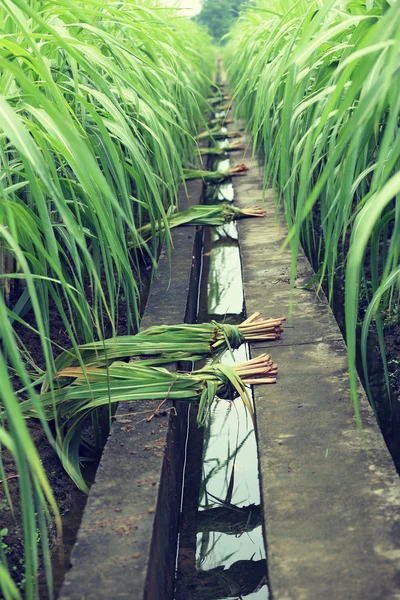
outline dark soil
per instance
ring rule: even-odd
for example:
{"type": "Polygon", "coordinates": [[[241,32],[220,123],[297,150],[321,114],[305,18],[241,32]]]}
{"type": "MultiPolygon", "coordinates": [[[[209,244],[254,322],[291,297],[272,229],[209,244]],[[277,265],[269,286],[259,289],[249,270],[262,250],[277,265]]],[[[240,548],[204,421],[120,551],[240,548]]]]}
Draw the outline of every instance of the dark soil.
{"type": "Polygon", "coordinates": [[[388,327],[385,330],[385,340],[389,370],[391,377],[391,387],[393,396],[400,402],[400,324],[396,324],[388,327]]]}
{"type": "MultiPolygon", "coordinates": [[[[14,516],[8,505],[2,488],[0,488],[0,530],[8,529],[8,533],[2,537],[2,541],[8,563],[11,568],[14,579],[19,586],[23,585],[24,569],[24,555],[22,531],[20,525],[21,515],[19,501],[19,487],[13,460],[7,453],[3,452],[2,457],[14,509],[14,516]]],[[[86,502],[86,495],[78,490],[64,470],[53,449],[47,439],[42,427],[38,422],[31,420],[29,424],[30,433],[40,456],[60,511],[61,516],[65,521],[72,509],[78,506],[83,508],[86,502]]],[[[66,544],[64,552],[68,560],[70,550],[68,536],[64,536],[66,544]]],[[[50,533],[50,539],[52,547],[56,542],[54,528],[50,533]]],[[[92,475],[89,470],[88,476],[89,480],[92,475]]],[[[47,597],[41,593],[41,599],[47,597]]],[[[80,526],[78,521],[76,527],[80,526]]]]}
{"type": "Polygon", "coordinates": [[[400,475],[400,324],[386,326],[384,330],[384,334],[389,376],[391,394],[390,401],[384,394],[386,401],[384,406],[378,406],[378,417],[381,429],[398,471],[400,475]]]}

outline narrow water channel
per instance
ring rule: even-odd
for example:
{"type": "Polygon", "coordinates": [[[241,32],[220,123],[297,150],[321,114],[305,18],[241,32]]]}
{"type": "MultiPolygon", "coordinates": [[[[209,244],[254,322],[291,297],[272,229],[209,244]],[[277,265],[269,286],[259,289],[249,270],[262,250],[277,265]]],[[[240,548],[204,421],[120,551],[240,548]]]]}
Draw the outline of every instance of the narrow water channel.
{"type": "MultiPolygon", "coordinates": [[[[249,600],[268,600],[266,552],[263,533],[256,437],[252,422],[242,403],[216,398],[206,426],[199,430],[196,421],[196,408],[191,406],[186,445],[186,460],[177,564],[175,600],[223,600],[229,598],[245,598],[249,600]]],[[[203,258],[197,322],[216,320],[234,323],[244,320],[244,301],[237,227],[234,222],[223,227],[204,229],[203,258]]],[[[233,201],[233,187],[231,183],[213,190],[208,189],[207,202],[225,200],[233,201]]],[[[228,364],[245,361],[248,356],[246,345],[231,354],[227,352],[222,361],[228,364]]],[[[229,169],[229,162],[219,162],[218,168],[229,169]]]]}

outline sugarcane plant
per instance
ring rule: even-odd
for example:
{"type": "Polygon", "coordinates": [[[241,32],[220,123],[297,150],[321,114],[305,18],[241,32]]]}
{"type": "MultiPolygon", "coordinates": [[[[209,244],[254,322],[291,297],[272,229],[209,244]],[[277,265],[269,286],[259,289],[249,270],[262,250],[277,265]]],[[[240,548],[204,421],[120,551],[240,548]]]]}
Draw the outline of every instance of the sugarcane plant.
{"type": "MultiPolygon", "coordinates": [[[[151,366],[140,361],[126,363],[117,361],[110,366],[96,367],[67,367],[59,371],[55,379],[55,388],[52,392],[44,393],[35,398],[20,402],[20,410],[25,418],[38,418],[38,408],[44,417],[57,422],[57,443],[65,469],[80,489],[88,491],[81,473],[79,458],[79,451],[82,429],[91,412],[103,406],[109,406],[121,402],[141,401],[145,400],[194,402],[199,404],[197,421],[200,427],[204,424],[211,406],[216,396],[232,400],[239,396],[253,419],[252,405],[245,385],[266,384],[276,383],[277,366],[266,353],[256,358],[233,366],[218,364],[212,364],[191,373],[173,372],[161,367],[151,366]]],[[[0,413],[0,418],[6,415],[0,413]]]]}
{"type": "Polygon", "coordinates": [[[276,203],[282,203],[290,232],[288,239],[293,255],[292,283],[296,276],[296,262],[300,244],[319,266],[320,285],[325,285],[329,299],[333,298],[338,276],[345,280],[345,323],[352,398],[357,418],[360,424],[356,359],[358,351],[363,355],[365,377],[368,382],[367,353],[367,335],[362,334],[361,347],[357,342],[360,319],[369,306],[373,307],[371,326],[376,332],[387,391],[390,399],[390,375],[386,358],[385,335],[391,326],[400,326],[399,313],[400,281],[398,275],[400,263],[400,142],[399,138],[400,106],[400,16],[399,3],[393,0],[373,0],[365,2],[267,0],[259,0],[243,14],[234,32],[226,56],[236,103],[253,137],[253,148],[259,150],[265,167],[264,183],[270,183],[277,192],[276,203]]]}
{"type": "Polygon", "coordinates": [[[226,113],[232,108],[232,104],[230,101],[229,103],[221,104],[213,106],[214,113],[215,115],[221,112],[226,112],[226,113]]]}
{"type": "Polygon", "coordinates": [[[247,166],[243,162],[225,171],[209,171],[202,169],[184,169],[183,171],[185,180],[192,180],[201,179],[208,183],[211,183],[215,185],[220,184],[224,182],[232,177],[237,176],[241,176],[246,175],[248,170],[247,166]]]}
{"type": "MultiPolygon", "coordinates": [[[[141,245],[141,252],[133,252],[128,240],[138,240],[138,229],[145,223],[155,224],[150,234],[156,243],[159,234],[156,223],[163,222],[166,233],[168,207],[175,205],[182,178],[182,165],[193,161],[196,153],[195,138],[207,106],[213,52],[206,34],[175,10],[162,7],[157,0],[124,0],[121,4],[62,0],[55,2],[19,0],[0,4],[0,278],[4,290],[0,300],[1,378],[11,382],[0,389],[6,426],[0,423],[0,504],[8,505],[21,532],[19,552],[25,565],[10,565],[0,542],[0,597],[7,599],[22,597],[32,600],[38,596],[37,572],[44,562],[51,597],[51,571],[46,527],[59,521],[53,497],[26,423],[18,426],[19,400],[12,387],[24,386],[24,398],[34,390],[36,372],[54,372],[55,349],[70,347],[117,333],[120,308],[127,311],[126,331],[135,332],[140,322],[142,256],[153,266],[158,261],[155,245],[141,245]],[[9,487],[3,462],[6,453],[16,458],[9,487]],[[11,504],[10,486],[18,487],[11,504]]],[[[50,444],[55,444],[47,421],[41,421],[50,444]]],[[[100,429],[93,423],[94,436],[100,429]]]]}
{"type": "Polygon", "coordinates": [[[208,121],[208,125],[212,128],[217,126],[219,127],[223,127],[229,124],[233,124],[235,119],[229,118],[219,117],[221,118],[213,118],[208,121]]]}
{"type": "Polygon", "coordinates": [[[223,102],[229,102],[233,99],[231,97],[227,95],[223,95],[222,93],[217,93],[216,95],[207,99],[208,104],[209,104],[213,107],[222,103],[223,102]]]}

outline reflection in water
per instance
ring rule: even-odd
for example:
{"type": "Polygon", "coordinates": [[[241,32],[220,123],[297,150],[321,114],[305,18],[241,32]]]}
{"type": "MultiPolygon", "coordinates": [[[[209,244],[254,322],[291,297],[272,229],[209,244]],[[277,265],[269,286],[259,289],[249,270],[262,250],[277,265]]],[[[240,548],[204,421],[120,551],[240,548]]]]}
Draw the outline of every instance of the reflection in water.
{"type": "Polygon", "coordinates": [[[234,191],[232,183],[226,183],[216,187],[217,186],[208,185],[206,189],[205,196],[205,204],[215,204],[221,202],[227,202],[232,203],[234,198],[234,191]]]}
{"type": "Polygon", "coordinates": [[[218,161],[216,170],[220,172],[225,172],[229,170],[230,166],[230,159],[228,158],[226,159],[225,159],[218,161]]]}
{"type": "MultiPolygon", "coordinates": [[[[235,221],[231,221],[231,222],[219,227],[210,228],[210,239],[213,244],[218,242],[223,243],[225,239],[227,243],[231,243],[233,241],[238,241],[238,233],[237,224],[235,221]]],[[[243,293],[242,287],[242,283],[240,285],[241,293],[243,293]]]]}
{"type": "Polygon", "coordinates": [[[212,238],[208,254],[209,262],[209,275],[207,283],[207,314],[212,315],[241,314],[243,309],[243,296],[240,253],[237,238],[237,230],[235,222],[227,226],[216,228],[212,234],[212,238]]]}
{"type": "MultiPolygon", "coordinates": [[[[262,526],[256,440],[252,421],[241,402],[216,399],[206,427],[201,430],[197,428],[195,410],[192,415],[187,442],[187,459],[177,575],[175,600],[224,600],[230,598],[245,598],[249,600],[268,600],[266,556],[262,526]]],[[[243,346],[232,354],[226,353],[222,361],[226,364],[247,360],[247,348],[243,346]]]]}
{"type": "MultiPolygon", "coordinates": [[[[234,188],[232,182],[222,184],[218,186],[213,186],[215,193],[214,197],[216,201],[224,201],[233,202],[234,198],[234,188]]],[[[225,171],[229,170],[230,166],[230,160],[228,157],[227,159],[219,160],[217,163],[216,170],[221,171],[225,171]]],[[[228,139],[227,139],[219,143],[220,147],[225,147],[230,144],[228,139]]]]}
{"type": "Polygon", "coordinates": [[[218,195],[217,197],[218,201],[222,201],[233,202],[234,198],[234,191],[233,184],[231,183],[220,184],[218,191],[218,195]]]}
{"type": "MultiPolygon", "coordinates": [[[[200,493],[200,523],[204,522],[202,515],[219,510],[219,522],[215,522],[212,529],[204,531],[204,527],[198,527],[197,539],[196,560],[198,570],[208,571],[223,567],[225,571],[240,562],[245,570],[251,569],[251,562],[265,561],[266,556],[262,528],[256,439],[252,422],[242,403],[220,400],[215,403],[204,436],[203,469],[200,493]]],[[[265,562],[259,571],[260,578],[250,594],[247,588],[246,598],[256,600],[265,600],[268,596],[265,573],[265,562]]],[[[221,361],[226,364],[247,360],[246,348],[243,346],[232,356],[228,352],[221,361]]]]}
{"type": "MultiPolygon", "coordinates": [[[[256,439],[252,421],[241,402],[216,399],[206,426],[199,430],[196,421],[196,407],[189,408],[190,423],[186,442],[187,454],[177,565],[175,600],[224,600],[230,598],[252,600],[268,600],[266,552],[263,537],[256,439]]],[[[200,288],[198,322],[207,321],[214,317],[229,317],[230,322],[242,321],[244,301],[237,227],[235,222],[218,228],[204,228],[204,245],[202,278],[200,288]]],[[[247,347],[243,346],[232,354],[226,353],[222,360],[226,364],[245,361],[247,357],[247,347]]],[[[231,191],[233,201],[233,186],[229,184],[215,189],[208,187],[207,201],[218,200],[221,187],[223,195],[231,191]]]]}

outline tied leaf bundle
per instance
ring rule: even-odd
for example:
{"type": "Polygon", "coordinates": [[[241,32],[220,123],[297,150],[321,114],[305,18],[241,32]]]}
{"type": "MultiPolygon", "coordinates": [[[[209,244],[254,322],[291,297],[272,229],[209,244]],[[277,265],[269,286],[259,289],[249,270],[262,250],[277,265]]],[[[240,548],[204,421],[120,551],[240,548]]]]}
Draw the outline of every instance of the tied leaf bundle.
{"type": "Polygon", "coordinates": [[[187,180],[202,179],[207,182],[210,182],[214,184],[219,184],[234,176],[242,176],[246,174],[248,170],[247,166],[243,162],[230,169],[226,171],[213,171],[190,169],[184,169],[184,179],[187,180]]]}
{"type": "Polygon", "coordinates": [[[259,357],[234,366],[219,364],[207,366],[191,373],[171,372],[164,368],[149,366],[140,361],[130,363],[116,362],[109,367],[69,367],[60,372],[55,380],[62,386],[50,393],[45,393],[32,400],[21,401],[20,408],[25,418],[38,417],[38,406],[48,420],[57,419],[57,446],[65,468],[80,489],[86,490],[86,485],[81,474],[79,460],[79,444],[84,423],[91,412],[103,406],[124,402],[151,400],[163,401],[170,400],[199,403],[198,420],[199,427],[203,425],[216,396],[231,400],[240,397],[250,416],[254,418],[252,406],[245,384],[276,383],[277,365],[273,363],[269,355],[263,354],[259,357]],[[64,384],[72,379],[72,383],[64,384]]]}
{"type": "Polygon", "coordinates": [[[212,106],[218,105],[225,101],[226,102],[231,102],[232,98],[229,96],[220,94],[216,94],[216,95],[207,99],[208,103],[212,106]]]}
{"type": "Polygon", "coordinates": [[[229,132],[227,131],[222,131],[220,126],[214,126],[214,127],[199,134],[196,139],[199,141],[208,140],[218,140],[239,138],[243,135],[238,131],[229,132]]]}
{"type": "Polygon", "coordinates": [[[223,147],[219,147],[215,146],[207,148],[200,148],[199,151],[200,155],[220,156],[226,153],[243,150],[245,149],[244,143],[237,141],[230,143],[223,147]]]}
{"type": "Polygon", "coordinates": [[[225,126],[229,124],[233,124],[234,123],[234,119],[230,118],[214,118],[209,121],[209,125],[212,127],[218,126],[221,127],[225,126]]]}
{"type": "MultiPolygon", "coordinates": [[[[74,350],[64,351],[55,361],[58,378],[68,367],[102,367],[114,360],[131,357],[148,359],[147,364],[158,364],[188,360],[195,361],[210,357],[216,359],[227,350],[233,350],[239,348],[244,342],[267,341],[272,341],[280,338],[284,318],[270,319],[262,318],[261,313],[256,312],[238,326],[227,324],[222,324],[215,321],[201,324],[186,324],[170,326],[165,325],[152,327],[134,335],[116,337],[79,346],[74,350]]],[[[45,390],[48,385],[49,381],[47,376],[42,383],[45,390]]]]}
{"type": "MultiPolygon", "coordinates": [[[[249,217],[266,217],[266,211],[260,207],[249,207],[245,209],[241,209],[233,205],[225,202],[215,205],[195,205],[184,211],[173,213],[168,216],[168,225],[169,229],[186,225],[199,226],[222,226],[234,220],[249,217]]],[[[138,231],[140,237],[134,241],[132,239],[129,243],[130,248],[137,248],[141,246],[151,239],[152,232],[155,225],[150,223],[140,228],[138,231]]],[[[165,231],[165,223],[156,226],[157,230],[165,231]]]]}
{"type": "Polygon", "coordinates": [[[228,112],[232,107],[232,102],[231,100],[227,102],[224,103],[226,104],[221,103],[213,107],[214,113],[216,114],[222,111],[228,112]]]}

